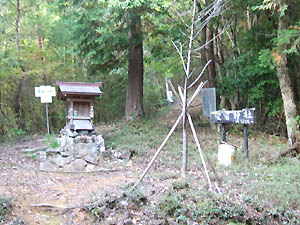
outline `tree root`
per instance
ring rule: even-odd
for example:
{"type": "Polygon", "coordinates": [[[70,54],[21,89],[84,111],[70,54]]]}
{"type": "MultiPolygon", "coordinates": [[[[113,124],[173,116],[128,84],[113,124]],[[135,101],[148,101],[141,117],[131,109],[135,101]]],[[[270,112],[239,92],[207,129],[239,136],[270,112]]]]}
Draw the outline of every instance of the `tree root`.
{"type": "Polygon", "coordinates": [[[293,145],[286,150],[281,152],[277,155],[269,159],[268,161],[274,163],[279,160],[279,159],[288,155],[288,154],[292,154],[296,155],[300,153],[300,143],[294,143],[293,145]]]}

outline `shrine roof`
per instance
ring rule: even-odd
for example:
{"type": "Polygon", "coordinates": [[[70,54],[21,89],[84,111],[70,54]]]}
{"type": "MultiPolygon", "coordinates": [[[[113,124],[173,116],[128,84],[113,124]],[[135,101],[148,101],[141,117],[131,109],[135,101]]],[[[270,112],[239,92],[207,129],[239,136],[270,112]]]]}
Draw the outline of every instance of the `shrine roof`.
{"type": "Polygon", "coordinates": [[[67,99],[65,98],[69,95],[75,96],[73,95],[82,96],[91,96],[95,97],[97,96],[101,96],[102,93],[99,87],[103,86],[102,85],[102,82],[91,83],[79,82],[68,82],[56,81],[56,85],[58,85],[58,90],[59,94],[58,95],[58,99],[63,99],[61,100],[67,99]]]}

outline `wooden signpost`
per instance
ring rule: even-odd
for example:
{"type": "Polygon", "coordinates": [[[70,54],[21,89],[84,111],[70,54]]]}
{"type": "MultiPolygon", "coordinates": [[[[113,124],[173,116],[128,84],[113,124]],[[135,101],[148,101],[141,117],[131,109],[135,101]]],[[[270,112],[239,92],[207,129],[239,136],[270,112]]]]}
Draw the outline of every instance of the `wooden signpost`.
{"type": "Polygon", "coordinates": [[[248,159],[249,158],[248,149],[248,134],[247,127],[249,124],[253,124],[255,122],[254,117],[255,108],[248,108],[250,109],[234,110],[236,111],[230,110],[221,110],[213,112],[210,115],[210,121],[215,124],[221,124],[221,140],[222,142],[226,142],[226,133],[225,124],[243,124],[244,130],[244,147],[246,154],[246,158],[248,159]]]}
{"type": "Polygon", "coordinates": [[[46,110],[47,129],[47,134],[49,134],[50,133],[49,128],[48,109],[48,103],[52,103],[52,97],[56,96],[56,94],[55,87],[49,86],[45,86],[43,85],[39,87],[35,87],[35,97],[40,97],[41,103],[45,104],[46,110]]]}

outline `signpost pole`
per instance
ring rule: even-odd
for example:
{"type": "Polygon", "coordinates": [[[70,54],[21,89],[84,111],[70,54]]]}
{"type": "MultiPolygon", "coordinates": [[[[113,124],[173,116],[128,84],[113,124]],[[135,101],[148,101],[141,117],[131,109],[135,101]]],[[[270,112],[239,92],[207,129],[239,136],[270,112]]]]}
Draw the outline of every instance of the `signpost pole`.
{"type": "Polygon", "coordinates": [[[47,132],[48,136],[50,134],[49,127],[48,109],[48,103],[52,103],[52,97],[56,96],[56,94],[55,87],[47,86],[41,85],[43,86],[37,87],[35,87],[35,97],[39,97],[41,99],[41,103],[46,104],[45,106],[46,108],[46,112],[47,128],[47,132]]]}
{"type": "Polygon", "coordinates": [[[246,155],[246,159],[248,160],[249,159],[248,148],[248,136],[247,125],[245,124],[243,125],[244,129],[244,147],[246,155]]]}
{"type": "Polygon", "coordinates": [[[222,142],[226,142],[226,128],[224,123],[222,123],[221,126],[221,140],[222,142]]]}
{"type": "Polygon", "coordinates": [[[46,113],[47,127],[47,133],[49,136],[50,131],[49,133],[49,126],[48,113],[48,103],[45,104],[46,108],[46,113]]]}

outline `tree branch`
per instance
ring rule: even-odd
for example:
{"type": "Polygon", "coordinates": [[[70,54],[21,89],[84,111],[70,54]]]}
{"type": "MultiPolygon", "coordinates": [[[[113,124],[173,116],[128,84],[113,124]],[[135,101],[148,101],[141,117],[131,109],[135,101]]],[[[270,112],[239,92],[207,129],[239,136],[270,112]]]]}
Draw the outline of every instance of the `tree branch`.
{"type": "Polygon", "coordinates": [[[212,60],[209,60],[204,67],[199,75],[194,81],[188,88],[190,88],[199,80],[206,69],[209,64],[212,60]]]}
{"type": "Polygon", "coordinates": [[[187,74],[187,71],[183,56],[182,51],[182,44],[180,43],[179,42],[180,48],[179,50],[178,47],[175,43],[175,42],[172,41],[172,43],[179,55],[180,56],[183,68],[184,68],[185,74],[187,74]]]}

